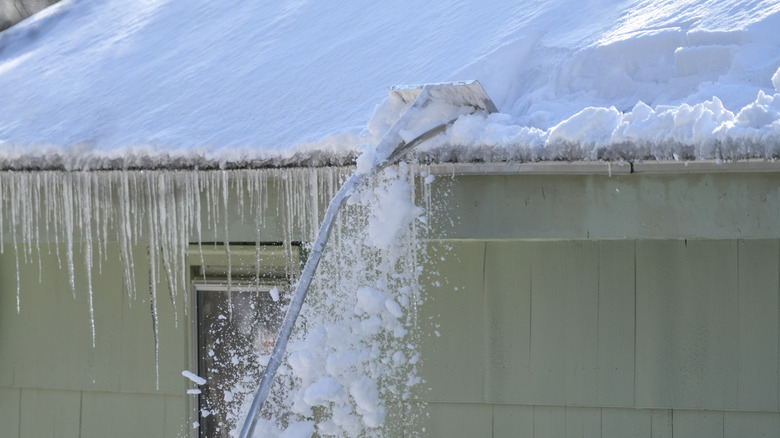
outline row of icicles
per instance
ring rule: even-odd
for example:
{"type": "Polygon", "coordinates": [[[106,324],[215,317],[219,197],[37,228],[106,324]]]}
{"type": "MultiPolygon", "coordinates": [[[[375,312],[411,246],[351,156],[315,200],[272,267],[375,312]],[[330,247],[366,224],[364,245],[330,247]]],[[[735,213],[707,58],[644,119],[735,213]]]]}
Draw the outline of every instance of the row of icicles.
{"type": "MultiPolygon", "coordinates": [[[[188,307],[186,254],[191,245],[198,244],[202,264],[204,241],[221,242],[225,247],[230,280],[230,223],[237,218],[251,222],[256,230],[255,245],[270,241],[282,241],[288,248],[293,239],[308,240],[319,225],[318,205],[326,205],[350,169],[340,168],[296,168],[291,169],[255,169],[206,171],[190,170],[56,171],[0,172],[0,254],[11,244],[15,253],[17,313],[22,311],[22,282],[20,276],[20,263],[38,263],[40,282],[42,278],[41,251],[55,252],[61,268],[67,266],[70,288],[75,299],[77,290],[86,289],[89,309],[92,344],[95,348],[96,332],[93,302],[93,269],[101,272],[108,255],[107,242],[117,242],[122,265],[124,288],[129,297],[136,299],[137,289],[132,248],[139,243],[149,243],[149,290],[155,341],[155,357],[158,362],[159,340],[157,330],[158,285],[166,281],[178,324],[176,300],[182,296],[185,312],[188,307]],[[75,271],[74,248],[81,248],[87,284],[77,288],[75,271]],[[271,229],[269,238],[263,235],[264,220],[273,216],[282,224],[281,229],[271,229]]],[[[157,365],[157,383],[159,388],[159,369],[157,365]]]]}

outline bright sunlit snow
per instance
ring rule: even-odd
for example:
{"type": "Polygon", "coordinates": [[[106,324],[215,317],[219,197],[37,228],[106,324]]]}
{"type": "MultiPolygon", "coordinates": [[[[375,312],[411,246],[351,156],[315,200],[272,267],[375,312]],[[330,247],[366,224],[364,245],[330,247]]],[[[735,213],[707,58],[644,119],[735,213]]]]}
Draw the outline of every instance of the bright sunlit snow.
{"type": "Polygon", "coordinates": [[[420,152],[435,160],[497,159],[688,158],[780,156],[777,88],[780,53],[776,29],[780,27],[780,2],[699,0],[623,1],[427,2],[342,2],[337,5],[303,1],[224,4],[200,0],[139,2],[68,0],[0,34],[0,155],[5,167],[148,167],[260,162],[310,164],[351,161],[361,144],[375,144],[397,113],[382,106],[371,121],[373,109],[384,100],[390,85],[479,79],[502,113],[487,119],[472,115],[420,152]]]}

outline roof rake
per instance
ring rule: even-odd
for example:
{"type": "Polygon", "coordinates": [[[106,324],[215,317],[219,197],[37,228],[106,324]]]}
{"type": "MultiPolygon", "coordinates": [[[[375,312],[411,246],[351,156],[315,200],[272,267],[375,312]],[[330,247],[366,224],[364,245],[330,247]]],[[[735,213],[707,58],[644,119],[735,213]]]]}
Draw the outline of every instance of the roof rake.
{"type": "Polygon", "coordinates": [[[252,437],[263,406],[269,394],[275,374],[285,354],[287,344],[340,208],[355,190],[371,176],[387,166],[397,163],[412,149],[421,143],[444,131],[460,116],[480,112],[492,113],[498,110],[477,80],[458,82],[450,82],[409,86],[396,86],[389,89],[390,97],[409,105],[381,139],[372,151],[364,151],[358,159],[357,170],[348,178],[329,204],[294,293],[268,362],[239,436],[245,438],[252,437]],[[414,137],[406,141],[405,137],[410,137],[410,131],[414,137]]]}

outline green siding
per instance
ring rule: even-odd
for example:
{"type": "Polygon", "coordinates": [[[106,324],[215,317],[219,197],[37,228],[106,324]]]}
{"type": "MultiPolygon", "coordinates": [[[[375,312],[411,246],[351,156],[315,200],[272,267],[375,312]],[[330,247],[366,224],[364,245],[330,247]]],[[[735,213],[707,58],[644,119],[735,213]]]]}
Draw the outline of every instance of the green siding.
{"type": "Polygon", "coordinates": [[[450,190],[440,216],[446,218],[457,217],[458,221],[433,221],[437,235],[454,239],[686,239],[777,238],[780,219],[780,173],[764,173],[692,174],[688,173],[599,175],[469,175],[436,178],[434,192],[439,193],[450,190]]]}
{"type": "Polygon", "coordinates": [[[493,406],[493,437],[517,436],[514,431],[534,429],[533,436],[645,436],[649,437],[702,436],[718,428],[723,436],[727,417],[733,431],[744,425],[749,430],[780,432],[776,425],[778,382],[778,314],[780,243],[777,239],[749,240],[674,240],[560,241],[511,240],[479,242],[448,241],[452,253],[434,268],[451,279],[447,285],[431,288],[426,312],[440,316],[436,345],[450,345],[445,355],[425,344],[425,376],[432,389],[423,398],[436,404],[437,416],[461,401],[472,402],[483,384],[484,404],[493,406]],[[485,286],[481,296],[463,294],[464,285],[473,290],[480,278],[485,286]],[[486,338],[484,357],[478,341],[486,338]],[[458,350],[459,341],[473,349],[458,350]]]}
{"type": "MultiPolygon", "coordinates": [[[[422,317],[422,369],[428,390],[409,403],[393,403],[388,419],[408,431],[426,430],[426,436],[561,437],[780,437],[780,177],[770,174],[631,175],[531,175],[436,178],[434,191],[451,187],[451,196],[439,198],[443,216],[461,218],[454,222],[431,216],[433,235],[431,249],[451,248],[425,268],[431,275],[422,317]],[[418,404],[427,405],[428,416],[410,417],[418,404]]],[[[158,289],[160,320],[160,388],[156,388],[146,244],[133,247],[139,297],[130,300],[123,289],[117,244],[111,241],[101,270],[94,270],[96,349],[92,348],[80,242],[76,242],[76,299],[71,294],[65,257],[42,246],[41,266],[45,274],[39,284],[37,251],[21,259],[22,313],[17,316],[15,259],[7,232],[5,253],[0,255],[0,418],[3,437],[106,436],[114,431],[117,436],[183,436],[191,432],[188,386],[180,371],[191,367],[191,320],[181,296],[176,303],[178,323],[164,282],[158,289]]],[[[262,221],[261,236],[276,241],[289,226],[296,239],[308,233],[284,214],[285,198],[277,195],[280,183],[268,183],[270,216],[262,221]]],[[[258,224],[231,212],[229,239],[254,243],[258,224]]],[[[224,239],[223,217],[203,235],[204,241],[224,239]]],[[[233,193],[230,210],[240,202],[233,193]]],[[[206,257],[222,258],[214,249],[206,257]]],[[[245,260],[236,251],[234,261],[245,260]]]]}
{"type": "MultiPolygon", "coordinates": [[[[135,250],[139,295],[137,300],[129,300],[123,288],[122,273],[117,264],[103,261],[102,272],[96,266],[93,275],[96,345],[93,349],[86,289],[78,287],[74,298],[69,285],[68,270],[59,264],[56,253],[43,248],[40,261],[44,273],[39,284],[37,253],[26,261],[21,258],[21,314],[16,313],[16,278],[8,272],[15,269],[14,254],[7,251],[0,256],[0,335],[0,437],[49,437],[110,436],[149,436],[179,436],[188,422],[189,413],[185,396],[186,383],[180,372],[190,366],[187,356],[189,322],[180,302],[179,323],[175,326],[171,304],[164,287],[160,291],[160,390],[155,389],[154,340],[148,296],[145,264],[139,263],[145,257],[146,249],[140,244],[135,250]]],[[[76,263],[76,285],[87,284],[83,267],[76,263]]],[[[106,258],[111,261],[119,258],[117,244],[109,243],[106,258]]],[[[75,260],[80,261],[81,254],[76,250],[75,260]]]]}
{"type": "Polygon", "coordinates": [[[635,268],[634,259],[635,243],[631,241],[603,241],[599,243],[598,316],[598,406],[625,407],[634,405],[635,343],[635,268]]]}
{"type": "Polygon", "coordinates": [[[112,436],[119,431],[133,431],[133,436],[154,437],[162,437],[165,424],[165,396],[160,396],[140,394],[94,393],[86,392],[83,397],[82,406],[82,424],[81,437],[88,438],[98,438],[112,436]]]}
{"type": "Polygon", "coordinates": [[[492,407],[487,404],[449,403],[431,403],[428,407],[428,416],[423,422],[426,437],[433,438],[470,437],[484,436],[492,431],[492,407]]]}
{"type": "Polygon", "coordinates": [[[534,431],[534,406],[509,405],[493,405],[493,424],[492,433],[494,437],[519,438],[533,437],[534,431]]]}
{"type": "Polygon", "coordinates": [[[81,402],[81,393],[77,391],[67,391],[23,389],[21,394],[20,423],[20,437],[50,438],[71,437],[76,437],[80,436],[81,402]]]}
{"type": "Polygon", "coordinates": [[[2,436],[7,437],[18,437],[20,424],[21,392],[18,388],[4,388],[0,387],[0,424],[2,428],[2,436]]]}
{"type": "Polygon", "coordinates": [[[676,438],[699,438],[703,437],[714,438],[724,438],[724,413],[713,411],[695,411],[681,410],[679,411],[674,411],[673,426],[673,436],[676,438]]]}
{"type": "Polygon", "coordinates": [[[664,407],[714,409],[738,409],[739,341],[738,257],[736,241],[645,241],[637,243],[637,284],[636,391],[637,405],[643,407],[664,407]]]}
{"type": "Polygon", "coordinates": [[[738,245],[739,262],[738,333],[739,337],[738,388],[737,403],[740,409],[748,410],[777,412],[780,408],[778,401],[779,370],[778,353],[779,334],[778,317],[778,291],[780,287],[777,274],[780,263],[780,246],[776,240],[740,241],[738,245]]]}
{"type": "Polygon", "coordinates": [[[431,267],[434,283],[431,288],[436,297],[423,311],[421,321],[435,321],[441,328],[431,327],[431,331],[422,337],[421,350],[426,352],[422,368],[430,390],[427,395],[428,401],[467,402],[483,402],[485,362],[485,318],[483,292],[484,243],[457,242],[453,244],[452,252],[457,257],[446,258],[446,262],[437,259],[431,267]]]}
{"type": "Polygon", "coordinates": [[[724,412],[724,438],[768,438],[777,437],[780,430],[780,414],[776,413],[746,413],[724,412]]]}

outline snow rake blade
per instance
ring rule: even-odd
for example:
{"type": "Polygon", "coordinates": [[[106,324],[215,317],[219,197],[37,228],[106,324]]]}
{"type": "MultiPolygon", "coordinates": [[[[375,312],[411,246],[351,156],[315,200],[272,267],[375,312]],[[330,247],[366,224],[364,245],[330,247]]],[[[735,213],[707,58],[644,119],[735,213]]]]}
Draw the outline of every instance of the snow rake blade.
{"type": "Polygon", "coordinates": [[[239,437],[248,438],[252,437],[263,406],[270,392],[275,374],[283,359],[288,341],[330,234],[339,210],[356,188],[379,170],[398,161],[412,148],[443,131],[461,115],[479,112],[497,112],[496,107],[477,81],[465,81],[409,86],[397,86],[389,89],[390,96],[410,104],[378,143],[369,161],[358,159],[358,168],[346,181],[329,204],[296,288],[273,349],[239,437]],[[402,133],[407,132],[415,123],[432,117],[436,120],[424,125],[423,131],[408,141],[404,141],[402,133]]]}

